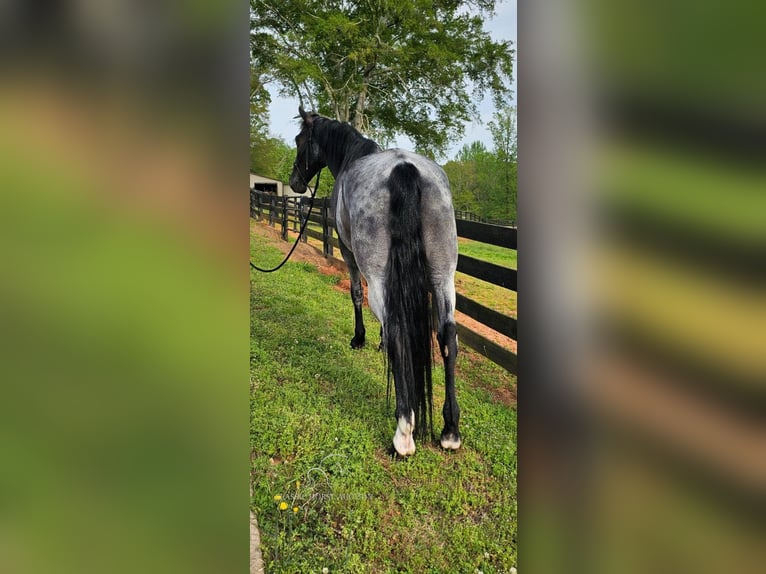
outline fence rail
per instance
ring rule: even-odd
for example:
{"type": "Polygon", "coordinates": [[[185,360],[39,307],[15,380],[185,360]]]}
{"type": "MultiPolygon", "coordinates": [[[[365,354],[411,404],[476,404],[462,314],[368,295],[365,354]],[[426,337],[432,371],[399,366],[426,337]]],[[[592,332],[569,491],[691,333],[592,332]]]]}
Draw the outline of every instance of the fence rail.
{"type": "Polygon", "coordinates": [[[461,210],[455,210],[455,215],[456,219],[460,220],[508,227],[516,227],[516,223],[515,220],[510,220],[490,219],[482,217],[472,212],[461,210]]]}
{"type": "MultiPolygon", "coordinates": [[[[309,219],[300,241],[307,242],[310,237],[322,242],[324,256],[338,260],[334,255],[334,250],[339,248],[339,241],[334,234],[334,223],[328,198],[315,199],[311,215],[309,216],[309,197],[279,197],[269,193],[250,190],[250,216],[267,223],[273,227],[280,226],[282,238],[287,240],[289,231],[298,232],[306,219],[309,219]]],[[[517,231],[514,227],[494,225],[456,217],[457,236],[510,249],[517,249],[517,231]]],[[[516,341],[517,323],[515,318],[504,315],[461,294],[456,295],[456,309],[485,326],[516,341]]],[[[511,291],[517,291],[517,275],[516,270],[462,255],[458,257],[458,271],[511,291]]],[[[460,341],[512,373],[517,374],[517,355],[459,323],[457,329],[460,341]]]]}

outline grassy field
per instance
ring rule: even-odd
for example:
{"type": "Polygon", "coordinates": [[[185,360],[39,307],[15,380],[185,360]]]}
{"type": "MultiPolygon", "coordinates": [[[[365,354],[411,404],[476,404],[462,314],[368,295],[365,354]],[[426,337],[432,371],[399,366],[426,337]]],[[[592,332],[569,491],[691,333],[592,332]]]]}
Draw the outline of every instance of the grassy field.
{"type": "MultiPolygon", "coordinates": [[[[457,292],[499,312],[512,317],[517,317],[517,293],[478,279],[462,273],[457,273],[455,280],[457,292]]],[[[460,254],[466,255],[480,260],[515,269],[517,268],[517,251],[488,244],[478,242],[463,238],[458,238],[458,250],[460,254]]]]}
{"type": "MultiPolygon", "coordinates": [[[[516,410],[511,401],[502,400],[503,393],[515,385],[515,378],[474,353],[463,352],[458,356],[457,389],[465,447],[456,452],[444,452],[434,443],[418,442],[416,455],[405,460],[393,459],[388,450],[394,430],[393,403],[387,408],[385,371],[378,345],[378,324],[365,308],[369,344],[359,352],[349,349],[353,313],[348,295],[334,288],[337,278],[319,274],[311,265],[290,262],[276,274],[251,273],[251,433],[253,488],[252,508],[258,515],[266,569],[270,572],[357,572],[508,572],[516,563],[516,410]]],[[[443,403],[443,371],[437,363],[434,374],[435,434],[441,430],[441,407],[443,403]]],[[[259,238],[252,248],[253,256],[265,265],[278,263],[282,254],[259,238]]]]}
{"type": "Polygon", "coordinates": [[[460,254],[466,255],[478,259],[513,269],[517,269],[517,251],[515,250],[475,241],[460,237],[458,240],[458,250],[460,254]]]}

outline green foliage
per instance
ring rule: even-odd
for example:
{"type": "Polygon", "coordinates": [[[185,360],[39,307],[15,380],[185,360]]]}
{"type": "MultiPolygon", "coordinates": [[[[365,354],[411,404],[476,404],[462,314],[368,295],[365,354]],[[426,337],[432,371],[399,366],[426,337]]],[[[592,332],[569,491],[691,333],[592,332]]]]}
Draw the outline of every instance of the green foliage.
{"type": "Polygon", "coordinates": [[[503,199],[503,203],[507,210],[503,218],[516,220],[517,176],[517,145],[516,122],[516,108],[507,104],[498,108],[488,126],[492,135],[495,153],[498,164],[498,177],[503,193],[497,194],[503,199]]]}
{"type": "Polygon", "coordinates": [[[484,218],[509,221],[516,219],[517,177],[517,150],[515,116],[515,108],[505,104],[496,111],[489,126],[493,139],[494,149],[490,152],[483,143],[477,141],[463,146],[454,159],[443,166],[450,180],[455,210],[470,211],[484,218]]]}
{"type": "Polygon", "coordinates": [[[279,171],[280,149],[281,142],[269,136],[269,121],[268,106],[270,102],[270,96],[263,83],[261,75],[251,68],[249,100],[250,104],[250,170],[263,176],[276,178],[279,171]]]}
{"type": "Polygon", "coordinates": [[[504,164],[496,153],[488,151],[483,143],[477,141],[463,146],[454,160],[447,163],[444,167],[450,181],[455,209],[469,211],[484,218],[508,220],[515,218],[515,202],[511,203],[503,176],[504,164]]]}
{"type": "Polygon", "coordinates": [[[263,176],[286,181],[289,174],[293,159],[289,156],[290,151],[282,141],[276,138],[268,137],[255,140],[251,139],[250,156],[250,170],[253,172],[263,176]]]}
{"type": "Polygon", "coordinates": [[[335,0],[250,0],[251,53],[253,66],[258,73],[278,83],[285,95],[298,96],[304,104],[326,115],[352,124],[385,145],[397,134],[406,134],[419,150],[437,154],[462,135],[464,123],[477,116],[476,102],[490,92],[498,103],[509,94],[513,50],[510,42],[494,42],[483,28],[484,17],[493,13],[496,0],[434,2],[430,0],[374,2],[335,0]]]}
{"type": "Polygon", "coordinates": [[[250,84],[250,139],[252,144],[253,140],[265,139],[268,134],[269,119],[268,110],[268,106],[270,102],[270,96],[264,85],[260,74],[251,69],[250,84]]]}
{"type": "MultiPolygon", "coordinates": [[[[377,347],[377,323],[365,307],[369,343],[357,352],[347,345],[353,331],[353,312],[347,295],[332,288],[332,280],[309,265],[289,263],[281,271],[281,278],[251,272],[251,436],[254,508],[258,517],[266,566],[269,572],[320,572],[324,566],[333,572],[507,572],[516,564],[516,410],[492,398],[497,390],[515,384],[515,378],[484,359],[466,351],[459,353],[456,386],[461,406],[464,446],[459,452],[445,452],[433,445],[419,442],[416,455],[404,461],[393,460],[387,452],[395,427],[391,409],[386,408],[385,366],[377,347]]],[[[260,265],[276,264],[282,254],[259,239],[252,244],[251,255],[260,265]]],[[[443,370],[437,363],[434,374],[434,413],[438,416],[444,395],[443,370]]]]}

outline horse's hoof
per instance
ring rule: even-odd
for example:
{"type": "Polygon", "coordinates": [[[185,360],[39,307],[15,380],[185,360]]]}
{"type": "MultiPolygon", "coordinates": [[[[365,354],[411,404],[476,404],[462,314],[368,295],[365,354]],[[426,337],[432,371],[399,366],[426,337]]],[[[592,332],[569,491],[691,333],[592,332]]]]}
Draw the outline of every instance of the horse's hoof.
{"type": "Polygon", "coordinates": [[[414,454],[416,449],[413,435],[414,427],[414,413],[411,413],[409,420],[405,417],[400,417],[398,421],[397,428],[395,435],[393,438],[393,444],[396,451],[400,456],[405,457],[414,454]]]}
{"type": "Polygon", "coordinates": [[[364,345],[365,341],[365,337],[361,337],[353,336],[355,337],[351,339],[350,345],[352,349],[361,349],[364,345]]]}
{"type": "Polygon", "coordinates": [[[455,450],[459,449],[462,443],[461,437],[459,432],[451,432],[447,433],[443,432],[440,439],[440,443],[442,448],[449,450],[455,450]]]}
{"type": "Polygon", "coordinates": [[[400,439],[397,443],[397,439],[395,436],[393,443],[394,449],[397,454],[401,457],[406,457],[411,455],[415,453],[416,449],[414,441],[411,436],[408,440],[402,440],[400,439]]]}

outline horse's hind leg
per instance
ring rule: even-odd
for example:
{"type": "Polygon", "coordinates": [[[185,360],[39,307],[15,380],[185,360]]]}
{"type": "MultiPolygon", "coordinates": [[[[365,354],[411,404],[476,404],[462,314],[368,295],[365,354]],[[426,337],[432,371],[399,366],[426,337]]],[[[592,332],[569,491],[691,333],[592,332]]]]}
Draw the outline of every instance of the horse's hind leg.
{"type": "Polygon", "coordinates": [[[353,254],[341,241],[340,247],[343,258],[347,265],[349,270],[351,286],[351,297],[354,308],[355,323],[354,336],[349,345],[354,349],[358,349],[364,346],[366,333],[363,321],[362,307],[363,301],[363,290],[361,282],[361,274],[353,254]]]}
{"type": "Polygon", "coordinates": [[[459,430],[459,424],[460,410],[457,402],[455,388],[455,366],[457,354],[457,337],[454,316],[455,295],[454,283],[435,288],[434,301],[437,309],[438,321],[437,338],[445,369],[445,400],[443,409],[444,425],[440,438],[440,443],[443,448],[456,450],[460,448],[462,440],[459,430]]]}

